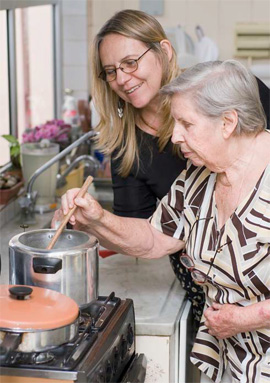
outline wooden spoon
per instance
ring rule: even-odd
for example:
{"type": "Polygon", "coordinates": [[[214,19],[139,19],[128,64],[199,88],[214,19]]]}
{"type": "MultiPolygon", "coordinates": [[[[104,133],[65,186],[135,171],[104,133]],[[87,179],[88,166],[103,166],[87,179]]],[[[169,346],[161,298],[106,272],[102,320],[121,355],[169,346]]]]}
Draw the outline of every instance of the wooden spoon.
{"type": "MultiPolygon", "coordinates": [[[[70,218],[74,213],[77,207],[75,204],[72,209],[70,209],[68,213],[65,216],[63,220],[58,228],[55,233],[52,239],[46,249],[49,250],[51,250],[55,244],[66,225],[70,218]]],[[[83,197],[91,184],[93,180],[93,178],[92,176],[88,176],[83,185],[79,191],[78,196],[77,194],[76,198],[80,198],[83,197]]]]}

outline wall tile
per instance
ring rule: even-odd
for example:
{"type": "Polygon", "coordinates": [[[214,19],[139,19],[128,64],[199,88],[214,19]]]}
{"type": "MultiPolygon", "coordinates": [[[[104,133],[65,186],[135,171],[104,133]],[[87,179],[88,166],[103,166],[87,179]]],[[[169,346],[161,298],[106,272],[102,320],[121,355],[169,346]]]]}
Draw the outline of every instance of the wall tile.
{"type": "Polygon", "coordinates": [[[63,15],[86,15],[87,13],[87,1],[90,1],[88,0],[62,0],[62,11],[63,15]]]}
{"type": "Polygon", "coordinates": [[[75,66],[79,65],[80,66],[87,65],[88,52],[87,51],[88,47],[86,43],[84,42],[71,42],[67,41],[66,43],[64,40],[64,58],[63,63],[64,61],[64,66],[71,66],[75,65],[75,66]]]}
{"type": "Polygon", "coordinates": [[[64,67],[64,79],[65,87],[72,89],[84,89],[88,81],[88,69],[86,65],[82,66],[71,66],[73,67],[68,66],[64,67]]]}
{"type": "Polygon", "coordinates": [[[186,23],[186,2],[185,0],[173,1],[169,0],[171,1],[165,1],[164,8],[164,15],[160,17],[157,17],[157,19],[161,24],[164,28],[169,27],[175,27],[178,25],[182,25],[180,26],[185,27],[186,23]]]}
{"type": "Polygon", "coordinates": [[[267,1],[263,0],[253,0],[251,3],[251,20],[255,22],[268,22],[269,24],[269,29],[270,27],[270,1],[268,0],[267,1]]]}
{"type": "Polygon", "coordinates": [[[135,9],[139,10],[140,8],[140,0],[122,0],[123,9],[135,9]]]}
{"type": "Polygon", "coordinates": [[[186,28],[186,32],[190,34],[190,35],[194,40],[194,42],[198,40],[196,34],[195,29],[196,25],[200,25],[203,30],[205,35],[215,40],[217,35],[218,29],[219,18],[218,17],[218,1],[212,0],[193,0],[187,2],[186,28]]]}
{"type": "Polygon", "coordinates": [[[220,57],[222,60],[232,58],[234,57],[235,41],[235,29],[236,23],[241,22],[251,22],[251,0],[239,0],[235,1],[227,0],[221,0],[219,3],[219,18],[218,41],[220,49],[220,57]]]}
{"type": "Polygon", "coordinates": [[[64,16],[63,21],[63,32],[64,40],[74,41],[79,40],[87,41],[87,18],[84,16],[73,16],[67,15],[69,16],[64,16]]]}
{"type": "Polygon", "coordinates": [[[74,96],[76,100],[88,100],[89,94],[88,90],[86,89],[76,89],[78,90],[74,91],[73,96],[74,96]]]}
{"type": "Polygon", "coordinates": [[[118,11],[124,9],[123,2],[120,0],[94,0],[92,1],[93,5],[93,12],[92,16],[93,22],[95,29],[99,30],[104,23],[118,11]]]}

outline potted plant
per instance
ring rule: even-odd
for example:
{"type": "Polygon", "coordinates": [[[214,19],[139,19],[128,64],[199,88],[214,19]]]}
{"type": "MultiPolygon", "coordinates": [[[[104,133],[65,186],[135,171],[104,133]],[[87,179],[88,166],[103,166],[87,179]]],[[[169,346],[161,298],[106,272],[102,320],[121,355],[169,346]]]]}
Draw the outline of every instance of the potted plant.
{"type": "Polygon", "coordinates": [[[21,169],[20,154],[20,145],[18,139],[12,135],[5,135],[5,134],[1,136],[9,142],[10,152],[10,158],[14,169],[21,169]]]}
{"type": "Polygon", "coordinates": [[[19,191],[23,184],[22,177],[20,157],[20,145],[17,138],[12,135],[2,135],[2,137],[6,139],[9,143],[10,149],[10,157],[12,164],[12,168],[8,171],[0,175],[0,204],[3,205],[7,203],[11,198],[17,195],[19,191]]]}

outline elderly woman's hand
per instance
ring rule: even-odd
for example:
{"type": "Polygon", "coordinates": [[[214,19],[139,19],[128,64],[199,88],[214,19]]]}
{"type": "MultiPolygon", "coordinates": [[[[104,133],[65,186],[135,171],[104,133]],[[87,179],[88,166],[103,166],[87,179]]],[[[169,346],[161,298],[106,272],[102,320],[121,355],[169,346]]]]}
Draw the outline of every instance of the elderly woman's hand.
{"type": "Polygon", "coordinates": [[[62,221],[65,216],[76,204],[77,208],[75,212],[71,217],[69,221],[71,225],[81,225],[86,226],[93,222],[100,221],[104,213],[103,208],[99,204],[90,194],[86,193],[83,198],[76,198],[77,195],[80,189],[79,188],[75,188],[67,191],[61,198],[61,208],[56,211],[52,220],[51,227],[57,227],[58,222],[62,221]]]}
{"type": "Polygon", "coordinates": [[[208,329],[209,334],[213,335],[219,339],[224,339],[235,335],[242,332],[248,332],[262,328],[270,328],[270,300],[266,299],[265,301],[258,302],[244,307],[231,304],[223,304],[223,305],[216,303],[206,309],[204,313],[205,319],[205,325],[208,329]]]}
{"type": "Polygon", "coordinates": [[[208,329],[209,334],[214,336],[219,339],[223,339],[228,338],[235,335],[241,331],[240,326],[241,325],[240,312],[241,308],[237,306],[230,304],[226,304],[220,305],[222,304],[213,303],[213,305],[205,310],[204,315],[206,319],[205,321],[205,325],[208,329]]]}

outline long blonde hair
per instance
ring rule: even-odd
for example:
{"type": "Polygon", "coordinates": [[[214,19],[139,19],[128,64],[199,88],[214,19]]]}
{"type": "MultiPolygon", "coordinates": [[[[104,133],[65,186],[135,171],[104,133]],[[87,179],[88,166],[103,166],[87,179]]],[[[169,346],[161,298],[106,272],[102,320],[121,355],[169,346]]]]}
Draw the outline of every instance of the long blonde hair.
{"type": "MultiPolygon", "coordinates": [[[[100,121],[96,129],[100,133],[98,137],[97,146],[104,154],[109,155],[117,148],[119,148],[118,157],[122,157],[121,164],[118,170],[119,174],[124,177],[128,175],[135,160],[139,164],[139,158],[135,127],[135,123],[136,109],[130,103],[124,102],[124,113],[122,118],[120,119],[117,112],[119,97],[110,87],[108,83],[98,78],[99,74],[103,70],[99,55],[99,45],[107,34],[115,33],[141,41],[154,52],[162,64],[163,72],[161,86],[167,84],[179,74],[180,70],[177,64],[177,57],[174,48],[172,58],[169,62],[168,57],[159,43],[167,37],[160,23],[153,17],[141,11],[135,10],[124,10],[117,13],[110,19],[105,24],[96,36],[93,43],[91,55],[92,59],[92,94],[95,106],[100,116],[100,121]]],[[[170,139],[173,127],[173,120],[170,114],[170,105],[169,100],[164,100],[161,107],[161,112],[163,120],[158,135],[159,150],[162,151],[170,139]]],[[[177,152],[176,146],[173,151],[177,152]]]]}

